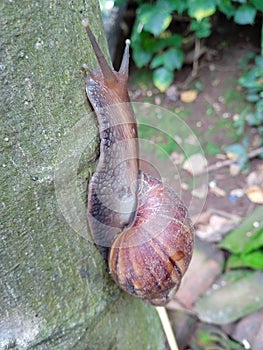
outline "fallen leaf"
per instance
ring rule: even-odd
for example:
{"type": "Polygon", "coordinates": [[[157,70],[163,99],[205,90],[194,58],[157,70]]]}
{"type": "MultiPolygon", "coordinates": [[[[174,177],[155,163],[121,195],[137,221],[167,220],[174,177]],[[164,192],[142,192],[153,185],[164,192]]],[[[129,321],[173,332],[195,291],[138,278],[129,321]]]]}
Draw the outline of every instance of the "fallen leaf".
{"type": "Polygon", "coordinates": [[[259,187],[263,185],[263,166],[259,166],[257,170],[250,173],[247,177],[246,181],[248,186],[259,186],[259,187]]]}
{"type": "MultiPolygon", "coordinates": [[[[241,224],[237,225],[235,229],[231,232],[219,243],[219,247],[225,250],[229,251],[233,254],[242,254],[250,245],[251,249],[254,243],[257,239],[257,232],[263,224],[263,206],[259,206],[243,219],[241,224]]],[[[261,245],[259,242],[259,246],[253,246],[255,247],[251,250],[259,248],[261,245]]],[[[262,236],[260,234],[259,238],[262,236]]]]}
{"type": "Polygon", "coordinates": [[[263,204],[263,189],[258,186],[251,186],[247,188],[245,192],[248,198],[251,202],[259,204],[263,204]]]}
{"type": "Polygon", "coordinates": [[[227,158],[232,160],[236,160],[238,157],[239,156],[235,153],[227,152],[227,158]]]}
{"type": "Polygon", "coordinates": [[[191,103],[191,102],[195,101],[198,95],[198,91],[196,90],[189,90],[187,91],[181,92],[180,97],[181,101],[187,103],[191,103]]]}
{"type": "Polygon", "coordinates": [[[221,324],[226,324],[237,320],[263,307],[262,285],[263,281],[263,272],[259,271],[259,272],[244,270],[234,270],[226,273],[220,277],[206,293],[205,295],[198,299],[195,305],[195,310],[201,320],[208,323],[221,324]]]}
{"type": "Polygon", "coordinates": [[[206,211],[204,211],[199,215],[197,220],[195,220],[196,225],[203,224],[203,225],[208,224],[211,216],[211,210],[209,209],[206,211]]]}
{"type": "Polygon", "coordinates": [[[260,310],[247,316],[239,321],[232,334],[233,338],[241,343],[243,342],[243,345],[245,340],[249,343],[251,349],[257,350],[261,350],[262,349],[263,339],[263,309],[260,310]]]}
{"type": "Polygon", "coordinates": [[[211,188],[210,187],[210,192],[214,194],[219,197],[224,197],[226,196],[226,192],[222,189],[216,186],[211,188]]]}
{"type": "Polygon", "coordinates": [[[209,219],[209,223],[203,224],[204,223],[198,224],[196,231],[196,235],[202,239],[208,242],[217,242],[219,241],[230,231],[240,222],[240,217],[235,215],[231,215],[231,217],[228,217],[223,211],[221,215],[219,211],[218,214],[212,214],[209,219]]]}

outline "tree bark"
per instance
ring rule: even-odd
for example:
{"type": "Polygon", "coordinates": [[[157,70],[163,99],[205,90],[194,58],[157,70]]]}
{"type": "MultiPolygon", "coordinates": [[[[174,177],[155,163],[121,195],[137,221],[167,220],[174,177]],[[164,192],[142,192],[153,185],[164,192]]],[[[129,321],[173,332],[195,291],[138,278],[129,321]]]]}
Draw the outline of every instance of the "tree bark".
{"type": "Polygon", "coordinates": [[[105,262],[90,238],[85,216],[87,181],[94,168],[98,150],[97,119],[90,112],[85,95],[84,78],[81,68],[83,62],[94,68],[96,62],[81,21],[87,17],[102,47],[106,51],[106,42],[97,0],[87,1],[22,1],[4,1],[1,5],[1,28],[2,36],[0,69],[2,77],[1,92],[1,159],[0,163],[1,179],[0,290],[0,349],[147,349],[164,349],[164,338],[155,309],[121,292],[111,279],[105,262]]]}

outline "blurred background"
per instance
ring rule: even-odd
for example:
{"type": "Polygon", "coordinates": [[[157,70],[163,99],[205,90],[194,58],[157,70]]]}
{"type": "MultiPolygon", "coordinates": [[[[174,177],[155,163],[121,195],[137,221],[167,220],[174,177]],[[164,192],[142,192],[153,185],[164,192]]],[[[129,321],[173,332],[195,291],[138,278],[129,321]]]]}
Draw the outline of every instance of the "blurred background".
{"type": "Polygon", "coordinates": [[[180,349],[262,349],[263,339],[263,299],[262,295],[263,275],[263,161],[263,28],[262,24],[263,2],[259,0],[217,0],[188,1],[183,0],[133,1],[100,0],[110,53],[114,66],[118,69],[126,38],[131,38],[131,61],[129,87],[131,101],[139,104],[137,110],[140,138],[145,141],[142,149],[156,159],[140,166],[149,168],[149,164],[166,162],[171,171],[163,176],[175,187],[190,209],[196,228],[196,244],[194,257],[191,266],[175,299],[167,305],[180,349]],[[139,108],[146,103],[153,104],[154,108],[139,108]]]}

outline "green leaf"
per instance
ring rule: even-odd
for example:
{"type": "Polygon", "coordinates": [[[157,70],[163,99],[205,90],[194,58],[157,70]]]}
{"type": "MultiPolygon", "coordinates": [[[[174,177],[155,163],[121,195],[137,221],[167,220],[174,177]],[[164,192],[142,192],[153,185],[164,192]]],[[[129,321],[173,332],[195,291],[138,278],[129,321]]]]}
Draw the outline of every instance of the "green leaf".
{"type": "Polygon", "coordinates": [[[188,4],[187,1],[177,0],[171,0],[173,1],[175,5],[175,10],[179,13],[177,14],[181,14],[188,8],[188,4]]]}
{"type": "Polygon", "coordinates": [[[154,35],[155,36],[157,36],[166,29],[170,25],[172,18],[172,16],[164,11],[163,11],[158,8],[157,7],[155,13],[152,14],[151,18],[149,18],[148,22],[145,24],[144,29],[148,31],[154,35]]]}
{"type": "MultiPolygon", "coordinates": [[[[255,58],[255,62],[257,66],[262,67],[263,67],[263,56],[256,56],[255,58]]],[[[263,2],[262,3],[263,5],[263,2]]]]}
{"type": "Polygon", "coordinates": [[[164,64],[164,54],[158,54],[160,55],[156,55],[151,62],[150,67],[152,69],[156,68],[164,64]]]}
{"type": "Polygon", "coordinates": [[[175,11],[179,14],[183,13],[187,8],[188,6],[187,1],[177,0],[158,0],[156,4],[157,7],[164,9],[169,12],[175,11]]]}
{"type": "Polygon", "coordinates": [[[153,35],[143,30],[141,33],[141,46],[144,50],[153,54],[157,52],[158,50],[159,44],[159,40],[158,40],[152,36],[153,35]]]}
{"type": "Polygon", "coordinates": [[[241,344],[230,339],[229,338],[224,331],[217,326],[204,323],[200,323],[196,328],[194,333],[189,340],[187,348],[188,349],[202,350],[206,349],[213,350],[211,349],[222,350],[244,350],[244,348],[241,344]]]}
{"type": "Polygon", "coordinates": [[[172,17],[168,11],[161,7],[155,6],[153,6],[149,4],[145,4],[141,6],[140,6],[138,11],[137,12],[138,21],[141,23],[143,29],[151,33],[155,36],[157,36],[162,32],[170,25],[172,18],[172,17]]]}
{"type": "Polygon", "coordinates": [[[205,145],[205,150],[208,155],[216,155],[220,153],[221,149],[219,145],[218,144],[211,141],[207,141],[205,145]]]}
{"type": "Polygon", "coordinates": [[[253,24],[255,19],[256,13],[257,12],[255,8],[249,5],[241,5],[236,11],[234,17],[235,22],[238,24],[243,25],[249,24],[253,24]]]}
{"type": "Polygon", "coordinates": [[[189,5],[188,12],[189,16],[194,18],[198,21],[201,21],[203,18],[208,17],[212,15],[216,12],[216,5],[217,1],[215,0],[198,0],[200,1],[193,0],[189,0],[188,5],[189,5]]]}
{"type": "Polygon", "coordinates": [[[167,70],[172,71],[176,69],[180,69],[182,67],[184,58],[184,54],[182,50],[174,48],[170,48],[162,54],[155,56],[151,63],[150,68],[155,68],[160,66],[163,65],[167,70]]]}
{"type": "Polygon", "coordinates": [[[175,10],[176,10],[177,6],[176,1],[172,0],[159,0],[156,2],[156,6],[159,8],[165,9],[167,12],[171,12],[175,10]]]}
{"type": "Polygon", "coordinates": [[[222,0],[218,2],[218,6],[220,11],[224,13],[227,17],[228,18],[232,17],[233,16],[235,12],[235,8],[232,3],[231,0],[222,0]]]}
{"type": "Polygon", "coordinates": [[[263,204],[254,210],[242,223],[241,225],[226,236],[218,245],[219,247],[227,250],[233,253],[240,254],[246,250],[249,246],[254,248],[262,246],[263,235],[258,233],[259,230],[262,234],[263,218],[263,204]]]}
{"type": "Polygon", "coordinates": [[[163,92],[170,86],[173,81],[174,76],[172,72],[163,67],[156,69],[153,73],[153,81],[155,86],[162,92],[163,92]]]}
{"type": "Polygon", "coordinates": [[[196,81],[194,85],[196,89],[200,92],[204,90],[204,86],[200,81],[196,81]]]}
{"type": "Polygon", "coordinates": [[[254,269],[263,269],[263,252],[262,250],[258,250],[245,255],[242,255],[241,258],[242,260],[245,264],[247,266],[254,269]]]}
{"type": "Polygon", "coordinates": [[[248,160],[247,147],[241,144],[234,144],[232,145],[231,145],[226,148],[226,152],[229,153],[234,154],[236,157],[236,161],[239,165],[242,169],[248,160]]]}
{"type": "Polygon", "coordinates": [[[152,57],[152,55],[150,52],[146,51],[139,47],[136,47],[133,51],[133,59],[135,62],[136,66],[140,68],[148,64],[150,61],[152,57]]]}
{"type": "Polygon", "coordinates": [[[260,95],[261,99],[262,100],[260,100],[256,103],[256,107],[259,113],[261,113],[261,121],[263,118],[263,113],[262,115],[263,111],[263,91],[260,95]]]}
{"type": "Polygon", "coordinates": [[[238,268],[244,268],[246,267],[259,270],[263,269],[263,253],[262,249],[257,251],[251,252],[247,254],[235,255],[230,256],[230,257],[227,261],[227,268],[233,268],[231,269],[238,268]]]}
{"type": "Polygon", "coordinates": [[[162,48],[169,47],[175,47],[180,48],[182,44],[182,36],[178,34],[174,34],[166,37],[161,37],[161,42],[162,48]]]}
{"type": "Polygon", "coordinates": [[[167,48],[173,47],[177,48],[181,48],[182,40],[182,36],[177,34],[171,35],[167,32],[162,33],[162,36],[158,37],[158,40],[157,38],[153,38],[149,33],[142,31],[143,38],[142,43],[143,48],[150,52],[155,53],[159,51],[161,51],[167,48]]]}
{"type": "MultiPolygon", "coordinates": [[[[258,110],[254,113],[249,113],[246,117],[246,118],[248,125],[253,126],[258,126],[262,124],[263,120],[263,113],[258,110]]],[[[258,101],[261,102],[263,101],[258,101]]]]}
{"type": "Polygon", "coordinates": [[[191,21],[190,30],[195,31],[197,37],[202,38],[208,37],[211,33],[211,24],[209,18],[204,18],[204,19],[200,21],[194,20],[191,21]]]}
{"type": "Polygon", "coordinates": [[[256,66],[253,68],[245,74],[240,77],[238,81],[241,86],[248,88],[255,88],[261,90],[262,90],[263,82],[263,66],[256,66]]]}
{"type": "Polygon", "coordinates": [[[141,68],[149,63],[152,57],[152,52],[150,48],[151,48],[152,40],[155,40],[150,34],[144,31],[140,31],[140,25],[138,21],[136,21],[135,25],[134,23],[131,39],[131,45],[133,49],[133,58],[137,67],[141,68]]]}
{"type": "Polygon", "coordinates": [[[243,251],[244,254],[246,254],[258,249],[261,249],[259,248],[263,247],[263,227],[262,227],[251,236],[249,241],[243,251]]]}
{"type": "Polygon", "coordinates": [[[204,296],[198,299],[195,307],[199,317],[203,321],[210,323],[221,324],[226,324],[235,321],[244,316],[259,309],[263,306],[263,296],[262,292],[263,278],[263,272],[254,272],[243,270],[234,270],[223,275],[204,296]]]}
{"type": "Polygon", "coordinates": [[[257,94],[249,94],[246,96],[246,100],[250,102],[257,102],[259,99],[259,95],[257,94]]]}
{"type": "Polygon", "coordinates": [[[164,56],[164,67],[168,70],[172,71],[175,69],[181,69],[182,65],[183,65],[184,55],[183,51],[179,49],[173,48],[171,48],[165,52],[163,56],[164,56]]]}
{"type": "Polygon", "coordinates": [[[262,11],[263,13],[263,1],[261,0],[250,0],[251,4],[253,4],[257,10],[262,11]]]}

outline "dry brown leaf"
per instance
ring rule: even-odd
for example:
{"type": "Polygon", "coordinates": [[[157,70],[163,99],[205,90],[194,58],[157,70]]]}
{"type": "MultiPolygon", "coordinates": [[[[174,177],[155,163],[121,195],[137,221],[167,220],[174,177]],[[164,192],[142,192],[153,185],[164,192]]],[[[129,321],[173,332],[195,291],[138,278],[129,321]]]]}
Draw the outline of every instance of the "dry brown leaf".
{"type": "Polygon", "coordinates": [[[259,204],[263,204],[263,189],[261,187],[257,186],[251,186],[246,189],[246,194],[248,198],[251,202],[259,204]]]}
{"type": "Polygon", "coordinates": [[[210,192],[214,194],[219,197],[224,197],[226,196],[226,192],[222,189],[216,186],[211,188],[210,187],[210,192]]]}
{"type": "Polygon", "coordinates": [[[239,157],[238,156],[236,153],[228,152],[226,154],[228,159],[235,160],[239,157]]]}
{"type": "Polygon", "coordinates": [[[238,216],[227,212],[211,209],[206,212],[206,216],[207,222],[203,221],[203,222],[198,220],[197,224],[196,235],[203,240],[210,242],[217,242],[221,240],[224,235],[235,227],[240,222],[241,218],[238,216]]]}
{"type": "Polygon", "coordinates": [[[187,103],[191,103],[191,102],[195,101],[198,95],[198,91],[196,90],[189,90],[187,91],[181,92],[180,97],[181,101],[187,103]]]}
{"type": "Polygon", "coordinates": [[[246,181],[248,186],[256,186],[263,187],[263,166],[261,165],[260,165],[257,170],[250,173],[247,177],[246,181]]]}

